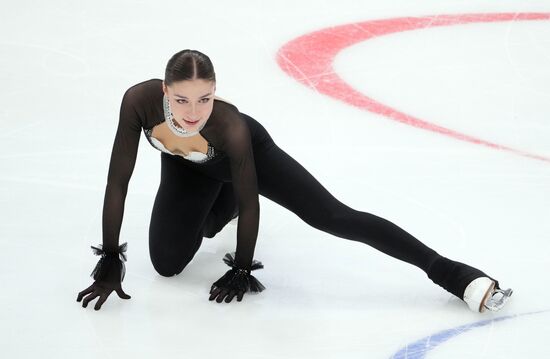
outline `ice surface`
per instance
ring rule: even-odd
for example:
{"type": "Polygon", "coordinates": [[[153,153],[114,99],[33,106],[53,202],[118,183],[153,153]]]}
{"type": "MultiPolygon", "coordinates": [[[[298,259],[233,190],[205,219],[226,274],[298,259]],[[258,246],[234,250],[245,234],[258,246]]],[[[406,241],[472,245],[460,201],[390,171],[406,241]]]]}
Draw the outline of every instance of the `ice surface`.
{"type": "MultiPolygon", "coordinates": [[[[343,103],[305,86],[286,75],[275,62],[276,52],[287,42],[306,33],[355,22],[397,17],[471,13],[550,12],[548,1],[469,2],[411,1],[230,1],[198,2],[104,1],[12,2],[4,5],[0,15],[1,121],[0,164],[0,342],[4,358],[188,357],[293,358],[549,358],[547,341],[550,334],[547,275],[550,263],[550,163],[462,141],[406,125],[343,103]],[[296,216],[262,197],[260,230],[255,255],[266,267],[254,274],[268,288],[259,295],[245,295],[244,301],[218,304],[207,300],[210,285],[227,270],[221,257],[235,248],[236,226],[228,226],[214,238],[206,240],[189,266],[178,276],[164,279],[153,270],[148,254],[148,223],[160,176],[160,154],[143,139],[129,190],[120,240],[129,242],[125,291],[133,297],[126,302],[112,294],[99,312],[79,306],[75,296],[91,283],[90,273],[97,260],[89,246],[101,242],[101,212],[109,158],[122,94],[129,86],[150,78],[162,78],[167,58],[183,48],[197,48],[212,57],[218,77],[217,93],[263,124],[278,144],[301,163],[336,197],[354,208],[379,215],[398,224],[442,254],[480,267],[514,290],[514,296],[500,313],[475,314],[463,303],[429,281],[422,271],[383,255],[360,243],[347,241],[309,227],[296,216]]],[[[424,120],[550,159],[550,21],[514,21],[438,27],[399,33],[362,42],[340,52],[333,67],[344,80],[369,97],[424,120]]]]}

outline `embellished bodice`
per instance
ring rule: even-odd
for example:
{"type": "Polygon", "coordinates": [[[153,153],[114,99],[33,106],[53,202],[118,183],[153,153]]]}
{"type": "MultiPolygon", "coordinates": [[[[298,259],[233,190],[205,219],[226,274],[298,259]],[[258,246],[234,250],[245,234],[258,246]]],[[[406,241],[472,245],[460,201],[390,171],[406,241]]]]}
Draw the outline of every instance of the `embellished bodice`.
{"type": "MultiPolygon", "coordinates": [[[[157,149],[163,152],[167,153],[171,155],[177,155],[192,162],[201,163],[208,161],[216,156],[217,152],[210,142],[207,143],[207,153],[205,154],[201,152],[192,151],[187,155],[181,155],[173,153],[167,149],[159,140],[152,136],[154,126],[149,128],[143,128],[143,131],[147,139],[152,146],[157,149]]],[[[171,124],[169,122],[172,115],[166,96],[164,96],[163,101],[163,107],[164,121],[160,122],[167,122],[169,126],[171,124]]],[[[217,96],[213,96],[215,100],[222,101],[231,104],[231,102],[217,96]]]]}
{"type": "Polygon", "coordinates": [[[206,162],[216,156],[216,152],[213,146],[208,141],[208,149],[206,154],[202,153],[203,152],[192,151],[186,156],[181,155],[173,153],[164,147],[163,143],[152,136],[153,128],[145,129],[144,127],[143,131],[147,139],[152,146],[157,149],[163,152],[167,153],[171,155],[177,155],[193,162],[200,163],[206,162]]]}

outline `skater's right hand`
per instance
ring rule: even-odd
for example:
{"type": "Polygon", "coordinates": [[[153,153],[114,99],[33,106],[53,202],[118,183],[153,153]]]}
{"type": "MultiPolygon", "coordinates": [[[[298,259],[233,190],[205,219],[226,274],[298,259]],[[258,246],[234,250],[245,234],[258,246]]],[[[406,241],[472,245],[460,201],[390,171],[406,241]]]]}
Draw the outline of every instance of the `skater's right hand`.
{"type": "Polygon", "coordinates": [[[96,280],[91,286],[78,293],[77,302],[82,301],[82,305],[85,309],[89,302],[99,296],[99,298],[94,307],[95,310],[99,310],[103,304],[107,299],[113,290],[117,293],[120,298],[125,299],[129,299],[132,297],[125,293],[122,288],[120,282],[116,283],[105,281],[98,281],[96,280]]]}
{"type": "Polygon", "coordinates": [[[127,243],[124,243],[115,250],[104,250],[102,243],[96,247],[92,246],[93,251],[95,255],[101,256],[91,275],[94,279],[94,283],[89,287],[78,293],[77,302],[79,302],[84,298],[82,305],[85,309],[90,301],[98,297],[100,297],[93,308],[98,311],[114,289],[120,298],[125,299],[132,298],[122,290],[121,284],[125,274],[125,267],[127,243]]]}

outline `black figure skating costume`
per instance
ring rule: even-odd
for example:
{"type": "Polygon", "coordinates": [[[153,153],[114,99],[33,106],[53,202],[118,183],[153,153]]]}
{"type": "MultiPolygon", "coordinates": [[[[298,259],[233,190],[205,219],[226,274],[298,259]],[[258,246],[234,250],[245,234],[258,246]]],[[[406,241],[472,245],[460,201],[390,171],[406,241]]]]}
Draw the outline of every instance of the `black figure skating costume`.
{"type": "Polygon", "coordinates": [[[264,196],[294,213],[310,226],[338,237],[364,243],[386,254],[420,268],[434,282],[461,299],[466,287],[473,279],[487,275],[476,268],[445,258],[393,223],[377,216],[351,208],[338,200],[300,164],[278,146],[261,124],[229,103],[216,99],[212,114],[200,133],[208,142],[208,154],[195,153],[186,157],[170,153],[160,142],[151,136],[153,127],[164,121],[162,80],[152,79],[132,86],[124,95],[120,111],[120,117],[112,152],[103,210],[103,248],[117,249],[128,185],[135,164],[141,131],[153,147],[161,151],[161,179],[152,212],[149,233],[150,256],[155,269],[164,277],[179,274],[192,259],[199,248],[204,237],[212,237],[238,214],[237,241],[235,261],[242,268],[251,268],[257,238],[260,213],[259,195],[264,196]]]}

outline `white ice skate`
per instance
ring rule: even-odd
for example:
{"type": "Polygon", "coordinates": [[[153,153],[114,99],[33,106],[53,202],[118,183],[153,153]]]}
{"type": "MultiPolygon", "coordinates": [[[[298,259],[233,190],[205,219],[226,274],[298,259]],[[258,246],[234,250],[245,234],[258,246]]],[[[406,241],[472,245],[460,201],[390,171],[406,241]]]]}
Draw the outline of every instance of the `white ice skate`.
{"type": "Polygon", "coordinates": [[[468,305],[470,309],[476,312],[484,312],[486,308],[492,311],[497,311],[501,309],[513,293],[512,289],[508,289],[504,290],[495,288],[495,281],[487,277],[481,277],[472,281],[465,289],[463,299],[468,305]]]}
{"type": "Polygon", "coordinates": [[[238,212],[239,211],[235,212],[232,218],[228,223],[231,225],[236,226],[238,223],[238,212]]]}

